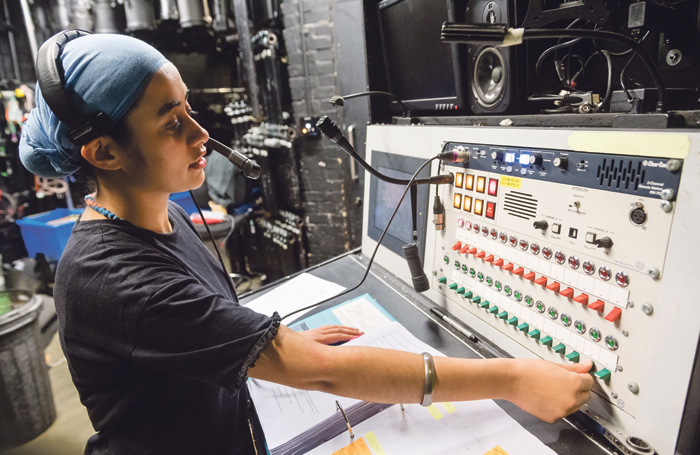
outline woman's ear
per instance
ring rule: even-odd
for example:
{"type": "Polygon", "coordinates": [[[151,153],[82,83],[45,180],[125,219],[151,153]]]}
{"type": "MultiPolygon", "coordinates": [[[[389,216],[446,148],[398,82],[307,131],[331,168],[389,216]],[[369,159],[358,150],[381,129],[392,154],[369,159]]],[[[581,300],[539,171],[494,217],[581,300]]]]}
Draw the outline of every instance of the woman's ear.
{"type": "Polygon", "coordinates": [[[87,144],[81,147],[81,154],[90,164],[96,168],[106,170],[117,170],[121,168],[120,149],[114,140],[108,136],[102,136],[93,140],[87,144]]]}

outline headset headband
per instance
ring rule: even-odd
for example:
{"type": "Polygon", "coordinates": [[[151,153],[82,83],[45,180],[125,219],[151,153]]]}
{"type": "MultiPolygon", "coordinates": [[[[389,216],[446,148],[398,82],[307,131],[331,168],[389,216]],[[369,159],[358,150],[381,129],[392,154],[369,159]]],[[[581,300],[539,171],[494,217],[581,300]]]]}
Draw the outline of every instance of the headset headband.
{"type": "Polygon", "coordinates": [[[111,121],[106,114],[99,112],[88,119],[81,115],[77,106],[73,101],[65,87],[65,77],[61,59],[62,48],[71,40],[91,34],[90,32],[79,30],[66,30],[55,35],[45,42],[39,49],[36,64],[36,74],[41,93],[46,103],[56,117],[68,127],[69,131],[67,138],[77,146],[81,146],[104,134],[111,125],[111,121]]]}

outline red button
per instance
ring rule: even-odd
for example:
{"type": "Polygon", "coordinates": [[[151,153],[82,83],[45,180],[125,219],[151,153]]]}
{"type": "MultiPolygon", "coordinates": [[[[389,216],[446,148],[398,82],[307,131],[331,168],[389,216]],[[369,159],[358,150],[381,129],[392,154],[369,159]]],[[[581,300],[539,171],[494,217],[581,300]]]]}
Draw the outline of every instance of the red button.
{"type": "Polygon", "coordinates": [[[460,249],[459,253],[464,254],[466,254],[469,248],[469,245],[466,244],[460,249]]]}
{"type": "Polygon", "coordinates": [[[491,202],[487,202],[486,205],[486,212],[485,214],[486,218],[493,219],[495,218],[495,203],[491,202]]]}
{"type": "Polygon", "coordinates": [[[601,300],[597,300],[593,302],[589,304],[588,303],[588,308],[599,312],[603,312],[604,308],[604,302],[601,300]]]}
{"type": "Polygon", "coordinates": [[[494,262],[494,256],[492,255],[490,255],[485,258],[484,259],[485,262],[489,262],[490,263],[494,262]]]}
{"type": "Polygon", "coordinates": [[[548,281],[547,277],[543,276],[534,281],[535,283],[536,284],[542,286],[546,286],[548,281]]]}
{"type": "Polygon", "coordinates": [[[559,292],[560,294],[561,295],[568,298],[572,298],[574,294],[574,292],[573,288],[567,288],[559,292]]]}
{"type": "Polygon", "coordinates": [[[522,268],[518,268],[512,271],[513,274],[519,276],[523,276],[524,272],[524,269],[522,268]]]}
{"type": "Polygon", "coordinates": [[[510,263],[506,265],[501,268],[505,270],[508,271],[512,271],[514,267],[514,264],[510,263]]]}
{"type": "Polygon", "coordinates": [[[560,287],[560,283],[556,282],[553,282],[547,286],[547,289],[554,292],[559,292],[560,287]]]}
{"type": "Polygon", "coordinates": [[[621,314],[621,309],[617,307],[614,307],[605,317],[605,319],[611,322],[616,322],[620,320],[621,314]]]}
{"type": "Polygon", "coordinates": [[[472,248],[470,249],[469,249],[468,253],[473,255],[476,254],[477,250],[477,248],[472,248]]]}
{"type": "Polygon", "coordinates": [[[493,179],[493,178],[489,180],[488,190],[488,194],[492,196],[497,196],[498,185],[499,181],[498,179],[493,179]]]}
{"type": "Polygon", "coordinates": [[[577,296],[573,299],[574,301],[583,305],[587,305],[588,303],[589,298],[587,294],[582,294],[578,296],[577,296]]]}
{"type": "Polygon", "coordinates": [[[535,272],[530,272],[524,275],[523,274],[523,278],[530,281],[533,281],[535,277],[535,272]]]}
{"type": "Polygon", "coordinates": [[[453,245],[452,250],[455,251],[460,250],[461,246],[462,248],[462,243],[459,241],[458,241],[453,245]]]}
{"type": "Polygon", "coordinates": [[[500,267],[504,264],[504,261],[501,257],[493,262],[493,265],[500,267]]]}

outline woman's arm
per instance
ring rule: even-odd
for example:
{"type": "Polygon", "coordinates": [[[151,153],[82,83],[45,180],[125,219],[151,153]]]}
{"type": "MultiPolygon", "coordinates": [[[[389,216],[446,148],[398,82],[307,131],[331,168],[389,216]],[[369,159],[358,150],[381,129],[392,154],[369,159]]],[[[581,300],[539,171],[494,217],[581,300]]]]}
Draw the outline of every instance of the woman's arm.
{"type": "MultiPolygon", "coordinates": [[[[421,355],[385,349],[365,347],[334,347],[322,345],[300,335],[284,326],[280,326],[279,333],[262,352],[255,366],[248,371],[249,376],[301,389],[315,390],[368,401],[391,403],[420,403],[423,397],[424,365],[421,355]]],[[[552,422],[573,412],[588,400],[593,383],[592,377],[586,373],[591,367],[590,363],[562,366],[542,360],[516,359],[501,359],[479,360],[438,357],[434,359],[437,374],[434,401],[464,401],[484,399],[504,399],[512,402],[528,412],[547,422],[552,422]]]]}

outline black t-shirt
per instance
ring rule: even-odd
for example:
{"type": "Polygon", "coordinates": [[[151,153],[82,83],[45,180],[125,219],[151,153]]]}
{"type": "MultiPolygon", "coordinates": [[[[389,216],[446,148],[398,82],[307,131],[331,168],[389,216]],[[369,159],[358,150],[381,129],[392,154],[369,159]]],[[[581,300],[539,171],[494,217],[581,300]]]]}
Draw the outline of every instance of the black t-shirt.
{"type": "Polygon", "coordinates": [[[280,323],[279,316],[268,317],[241,306],[218,262],[203,244],[186,214],[180,207],[170,203],[168,212],[173,232],[166,234],[155,233],[118,220],[77,221],[59,264],[56,277],[55,298],[59,322],[60,339],[72,377],[97,433],[88,442],[85,453],[90,455],[155,454],[253,454],[247,415],[247,390],[244,386],[248,370],[254,363],[260,352],[276,334],[280,323]]]}

